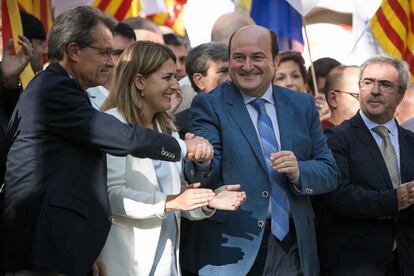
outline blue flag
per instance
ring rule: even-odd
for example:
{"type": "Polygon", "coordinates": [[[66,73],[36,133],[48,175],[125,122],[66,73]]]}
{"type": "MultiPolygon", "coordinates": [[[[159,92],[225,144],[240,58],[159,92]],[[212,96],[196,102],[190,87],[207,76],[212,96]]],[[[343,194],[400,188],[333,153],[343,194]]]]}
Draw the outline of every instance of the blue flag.
{"type": "Polygon", "coordinates": [[[292,50],[293,39],[303,45],[302,28],[302,16],[285,0],[252,0],[251,16],[257,24],[272,30],[277,34],[279,47],[280,51],[292,50]]]}

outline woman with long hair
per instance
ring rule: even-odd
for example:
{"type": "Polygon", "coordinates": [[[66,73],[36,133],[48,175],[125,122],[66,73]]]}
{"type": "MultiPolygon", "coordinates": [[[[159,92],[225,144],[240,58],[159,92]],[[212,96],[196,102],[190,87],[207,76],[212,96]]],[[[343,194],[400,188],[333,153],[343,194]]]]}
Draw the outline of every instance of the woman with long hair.
{"type": "MultiPolygon", "coordinates": [[[[210,216],[214,213],[214,209],[235,210],[245,201],[245,193],[236,191],[240,185],[232,185],[215,193],[209,189],[199,188],[199,184],[186,185],[183,189],[180,173],[182,166],[181,162],[168,162],[132,157],[119,157],[108,155],[108,192],[111,203],[113,224],[101,257],[106,264],[109,275],[180,275],[178,250],[180,227],[180,216],[183,215],[190,219],[202,219],[210,216]]],[[[175,56],[169,48],[153,42],[139,41],[129,46],[121,56],[114,73],[112,91],[102,108],[123,122],[130,124],[137,124],[178,138],[171,113],[171,97],[179,87],[175,75],[175,56]]],[[[213,156],[202,148],[198,148],[197,161],[208,161],[213,156]]]]}

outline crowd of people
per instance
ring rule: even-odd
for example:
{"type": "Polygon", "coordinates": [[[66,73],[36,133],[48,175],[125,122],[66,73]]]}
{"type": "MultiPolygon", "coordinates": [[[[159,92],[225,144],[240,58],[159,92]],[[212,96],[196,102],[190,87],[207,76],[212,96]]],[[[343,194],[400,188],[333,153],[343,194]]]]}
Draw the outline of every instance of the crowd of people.
{"type": "Polygon", "coordinates": [[[173,33],[164,34],[158,26],[146,19],[138,17],[119,22],[92,7],[82,6],[64,12],[56,18],[47,36],[40,21],[29,14],[22,13],[23,34],[15,42],[22,48],[12,55],[13,40],[5,47],[0,67],[1,77],[0,108],[0,276],[71,275],[232,275],[377,276],[412,275],[414,271],[414,137],[413,90],[407,65],[404,61],[386,56],[371,57],[360,66],[344,65],[329,57],[317,60],[307,69],[301,53],[293,51],[279,52],[276,33],[257,24],[247,15],[237,12],[222,15],[213,26],[210,42],[191,48],[187,40],[173,33]],[[18,76],[28,64],[37,73],[24,90],[18,76]],[[47,52],[48,64],[44,66],[44,56],[47,52]]]}

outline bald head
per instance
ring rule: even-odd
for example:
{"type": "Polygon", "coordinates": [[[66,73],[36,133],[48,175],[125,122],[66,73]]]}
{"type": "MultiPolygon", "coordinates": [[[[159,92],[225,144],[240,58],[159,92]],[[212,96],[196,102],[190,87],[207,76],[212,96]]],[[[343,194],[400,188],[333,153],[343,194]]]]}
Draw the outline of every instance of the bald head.
{"type": "Polygon", "coordinates": [[[229,43],[230,50],[229,61],[229,74],[231,79],[242,92],[254,97],[259,97],[264,94],[270,85],[274,74],[276,61],[274,57],[277,50],[272,49],[276,44],[275,34],[267,29],[256,25],[252,25],[241,28],[231,36],[229,43]]]}
{"type": "Polygon", "coordinates": [[[239,29],[246,26],[251,25],[256,25],[253,19],[243,13],[237,12],[231,12],[221,15],[216,21],[213,26],[211,34],[211,41],[220,43],[228,45],[229,39],[232,34],[239,29]]]}

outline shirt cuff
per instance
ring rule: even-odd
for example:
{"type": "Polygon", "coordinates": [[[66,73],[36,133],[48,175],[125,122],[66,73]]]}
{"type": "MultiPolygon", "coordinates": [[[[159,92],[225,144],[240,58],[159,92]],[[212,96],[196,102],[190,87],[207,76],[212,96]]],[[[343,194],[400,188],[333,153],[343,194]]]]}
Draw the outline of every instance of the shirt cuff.
{"type": "Polygon", "coordinates": [[[177,141],[178,142],[181,149],[180,153],[181,151],[181,154],[180,159],[183,160],[187,154],[187,151],[186,146],[184,141],[179,138],[174,137],[177,141]]]}
{"type": "Polygon", "coordinates": [[[300,177],[300,172],[299,170],[298,175],[295,179],[290,181],[293,185],[293,189],[294,188],[296,192],[301,193],[301,186],[299,182],[301,181],[299,181],[300,177]]]}

